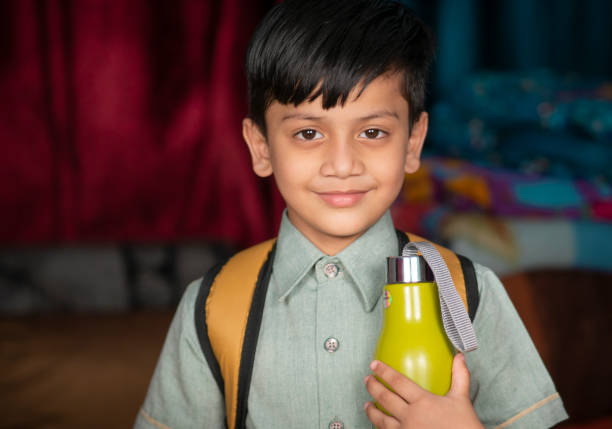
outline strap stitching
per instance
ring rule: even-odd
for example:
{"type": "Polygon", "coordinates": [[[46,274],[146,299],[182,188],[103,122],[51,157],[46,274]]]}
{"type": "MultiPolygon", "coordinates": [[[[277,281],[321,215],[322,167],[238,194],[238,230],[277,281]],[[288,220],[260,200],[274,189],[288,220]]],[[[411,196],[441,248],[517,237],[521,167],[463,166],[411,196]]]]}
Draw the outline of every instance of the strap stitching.
{"type": "Polygon", "coordinates": [[[171,429],[170,427],[163,424],[158,421],[149,415],[145,410],[141,408],[140,413],[149,423],[155,426],[160,429],[171,429]]]}
{"type": "Polygon", "coordinates": [[[501,424],[495,427],[494,429],[501,429],[506,427],[533,411],[539,408],[555,399],[560,398],[559,393],[555,391],[555,393],[541,400],[529,407],[523,410],[501,424]]]}

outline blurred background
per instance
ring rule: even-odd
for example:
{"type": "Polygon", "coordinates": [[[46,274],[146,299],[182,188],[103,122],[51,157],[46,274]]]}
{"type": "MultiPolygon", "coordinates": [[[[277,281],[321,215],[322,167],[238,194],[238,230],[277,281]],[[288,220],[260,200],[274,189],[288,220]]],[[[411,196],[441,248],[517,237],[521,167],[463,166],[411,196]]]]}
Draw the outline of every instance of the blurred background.
{"type": "MultiPolygon", "coordinates": [[[[274,1],[9,0],[0,2],[0,351],[0,428],[130,427],[143,399],[173,311],[187,283],[203,275],[214,262],[246,246],[275,235],[284,205],[272,181],[258,179],[252,172],[240,125],[247,109],[243,58],[251,33],[274,1]]],[[[429,88],[430,131],[421,170],[410,177],[391,212],[398,227],[440,242],[493,269],[501,276],[556,383],[573,420],[565,427],[612,428],[612,406],[607,393],[612,377],[608,356],[612,353],[612,71],[612,2],[601,0],[530,1],[440,0],[426,2],[406,1],[433,29],[439,44],[429,88]]]]}

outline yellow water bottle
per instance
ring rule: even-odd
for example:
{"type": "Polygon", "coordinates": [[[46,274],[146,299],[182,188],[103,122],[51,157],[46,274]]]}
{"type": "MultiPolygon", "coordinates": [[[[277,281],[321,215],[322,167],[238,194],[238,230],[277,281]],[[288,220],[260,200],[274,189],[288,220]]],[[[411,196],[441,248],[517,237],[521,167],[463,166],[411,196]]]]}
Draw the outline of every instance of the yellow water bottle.
{"type": "Polygon", "coordinates": [[[445,395],[450,388],[452,364],[454,353],[454,349],[447,336],[442,322],[438,289],[432,272],[424,258],[415,251],[411,255],[387,258],[387,282],[383,291],[383,324],[376,348],[374,358],[387,364],[412,380],[428,391],[440,395],[445,395]]]}

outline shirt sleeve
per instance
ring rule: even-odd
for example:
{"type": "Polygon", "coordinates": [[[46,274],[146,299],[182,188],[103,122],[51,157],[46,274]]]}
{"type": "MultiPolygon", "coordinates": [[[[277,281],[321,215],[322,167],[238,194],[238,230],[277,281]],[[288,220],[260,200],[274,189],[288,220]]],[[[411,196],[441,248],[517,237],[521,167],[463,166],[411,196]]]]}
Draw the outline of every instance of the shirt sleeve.
{"type": "Polygon", "coordinates": [[[134,429],[224,428],[225,413],[223,396],[216,383],[200,347],[195,328],[194,308],[200,280],[189,285],[182,298],[171,324],[143,405],[136,418],[134,429]]]}
{"type": "Polygon", "coordinates": [[[471,374],[470,392],[475,410],[485,428],[524,428],[535,429],[551,427],[568,417],[556,388],[522,322],[500,281],[492,271],[482,266],[475,264],[480,296],[480,302],[474,321],[474,327],[479,343],[479,349],[466,354],[466,362],[471,374]]]}

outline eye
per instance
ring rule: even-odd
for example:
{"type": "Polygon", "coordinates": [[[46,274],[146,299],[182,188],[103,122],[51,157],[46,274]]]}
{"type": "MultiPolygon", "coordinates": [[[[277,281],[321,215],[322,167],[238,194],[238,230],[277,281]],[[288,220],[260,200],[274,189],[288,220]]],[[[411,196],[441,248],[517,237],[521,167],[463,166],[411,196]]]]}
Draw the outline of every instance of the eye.
{"type": "Polygon", "coordinates": [[[296,133],[295,135],[298,139],[303,140],[314,140],[319,139],[323,137],[321,133],[313,129],[305,129],[296,133]]]}
{"type": "Polygon", "coordinates": [[[383,137],[388,134],[386,132],[379,129],[373,128],[364,131],[358,136],[362,138],[373,139],[378,139],[383,138],[383,137]]]}

